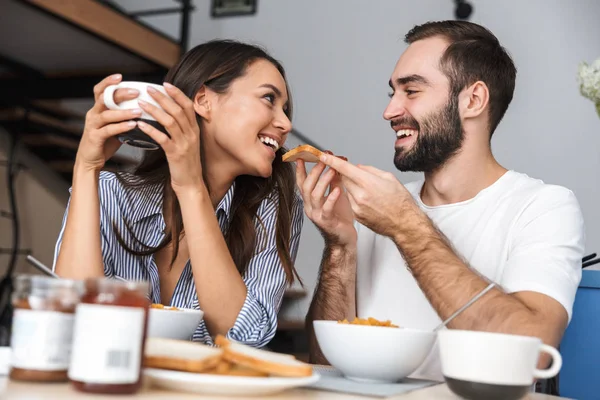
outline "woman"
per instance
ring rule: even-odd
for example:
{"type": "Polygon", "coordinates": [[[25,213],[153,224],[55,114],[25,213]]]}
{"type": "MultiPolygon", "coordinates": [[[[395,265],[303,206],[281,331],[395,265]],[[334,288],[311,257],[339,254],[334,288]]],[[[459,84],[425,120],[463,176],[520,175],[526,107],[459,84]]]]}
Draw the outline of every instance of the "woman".
{"type": "MultiPolygon", "coordinates": [[[[115,276],[129,280],[144,279],[151,282],[151,302],[186,308],[201,308],[204,312],[204,319],[192,339],[210,344],[217,333],[256,347],[265,346],[275,334],[278,313],[286,285],[292,283],[297,274],[294,265],[302,224],[302,202],[295,192],[293,167],[281,161],[282,147],[291,128],[291,107],[284,70],[280,64],[259,48],[234,41],[210,41],[189,51],[167,74],[165,86],[168,96],[157,91],[147,90],[162,108],[141,101],[139,105],[167,129],[169,136],[140,121],[136,124],[161,146],[161,150],[146,152],[145,158],[132,174],[100,172],[105,162],[121,146],[116,136],[131,129],[142,110],[107,110],[101,97],[105,88],[120,81],[121,75],[106,78],[94,88],[96,103],[87,114],[85,127],[76,158],[71,195],[56,248],[55,269],[60,276],[72,278],[115,276]]],[[[129,89],[120,89],[114,94],[117,101],[136,98],[138,93],[129,89]]]]}

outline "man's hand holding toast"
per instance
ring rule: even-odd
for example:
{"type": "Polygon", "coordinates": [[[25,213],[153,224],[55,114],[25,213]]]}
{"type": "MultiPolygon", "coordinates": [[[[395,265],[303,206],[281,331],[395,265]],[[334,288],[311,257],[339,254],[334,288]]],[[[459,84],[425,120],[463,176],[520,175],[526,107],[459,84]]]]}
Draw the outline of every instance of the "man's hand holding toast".
{"type": "Polygon", "coordinates": [[[344,158],[312,148],[308,151],[306,146],[301,146],[285,154],[284,161],[297,161],[296,178],[303,197],[306,214],[319,228],[328,240],[345,245],[356,242],[356,231],[353,225],[354,219],[380,234],[391,237],[402,228],[402,220],[412,211],[417,209],[411,195],[392,173],[386,172],[370,166],[353,165],[344,158]],[[304,162],[313,162],[317,163],[307,176],[304,162]],[[323,173],[328,166],[327,172],[323,173]],[[326,194],[328,188],[330,193],[326,194]]]}
{"type": "Polygon", "coordinates": [[[329,169],[324,173],[326,165],[319,161],[319,157],[325,153],[311,146],[306,145],[295,148],[283,156],[284,161],[296,161],[296,180],[304,201],[305,215],[318,227],[329,246],[340,246],[355,245],[357,236],[354,226],[354,218],[347,194],[343,185],[341,176],[333,169],[329,169]],[[316,164],[308,174],[306,170],[307,162],[316,164]]]}

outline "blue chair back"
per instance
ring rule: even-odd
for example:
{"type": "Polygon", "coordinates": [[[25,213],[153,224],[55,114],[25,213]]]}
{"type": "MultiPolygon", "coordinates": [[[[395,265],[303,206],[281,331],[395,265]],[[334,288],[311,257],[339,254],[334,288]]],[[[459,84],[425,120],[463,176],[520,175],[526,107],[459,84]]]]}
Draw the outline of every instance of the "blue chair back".
{"type": "Polygon", "coordinates": [[[566,331],[559,349],[564,362],[559,375],[558,384],[560,396],[583,400],[600,398],[600,378],[599,374],[600,368],[600,270],[582,270],[582,279],[577,292],[571,321],[566,331]]]}

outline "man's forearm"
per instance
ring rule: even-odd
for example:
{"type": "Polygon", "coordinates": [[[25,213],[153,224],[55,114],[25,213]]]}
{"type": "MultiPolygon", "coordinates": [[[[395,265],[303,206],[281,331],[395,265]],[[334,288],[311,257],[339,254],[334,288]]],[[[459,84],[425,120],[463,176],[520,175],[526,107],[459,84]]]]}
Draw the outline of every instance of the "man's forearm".
{"type": "MultiPolygon", "coordinates": [[[[442,320],[447,318],[488,286],[489,282],[474,271],[458,256],[442,233],[438,231],[430,220],[424,215],[415,216],[396,236],[394,240],[420,287],[442,320]]],[[[499,288],[494,288],[477,302],[450,323],[449,327],[461,329],[502,332],[537,336],[551,342],[555,338],[546,338],[543,322],[540,321],[535,311],[529,308],[515,296],[505,293],[499,288]]]]}
{"type": "Polygon", "coordinates": [[[355,286],[356,282],[356,247],[347,248],[333,247],[326,245],[323,255],[318,282],[306,319],[306,326],[308,337],[311,363],[320,364],[329,364],[322,354],[318,345],[314,332],[313,321],[318,320],[330,320],[353,319],[356,314],[355,286]]]}

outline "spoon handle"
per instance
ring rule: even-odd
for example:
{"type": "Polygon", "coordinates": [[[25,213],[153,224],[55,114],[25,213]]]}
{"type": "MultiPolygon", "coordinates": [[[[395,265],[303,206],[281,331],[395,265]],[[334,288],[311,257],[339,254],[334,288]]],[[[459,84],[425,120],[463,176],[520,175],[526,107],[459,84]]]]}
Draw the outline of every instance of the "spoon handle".
{"type": "MultiPolygon", "coordinates": [[[[49,268],[43,264],[43,263],[32,256],[31,255],[27,255],[27,261],[32,265],[38,269],[45,274],[52,277],[61,279],[60,278],[60,277],[49,268]]],[[[117,276],[112,277],[117,280],[119,280],[127,282],[128,281],[124,278],[117,276]]]]}
{"type": "Polygon", "coordinates": [[[443,322],[434,329],[434,333],[435,332],[447,325],[451,321],[457,316],[474,303],[483,296],[495,286],[495,282],[491,282],[486,288],[476,295],[468,302],[449,317],[443,322]]]}
{"type": "Polygon", "coordinates": [[[34,257],[30,255],[27,255],[27,261],[32,265],[47,275],[51,276],[55,278],[59,278],[59,276],[34,257]]]}

